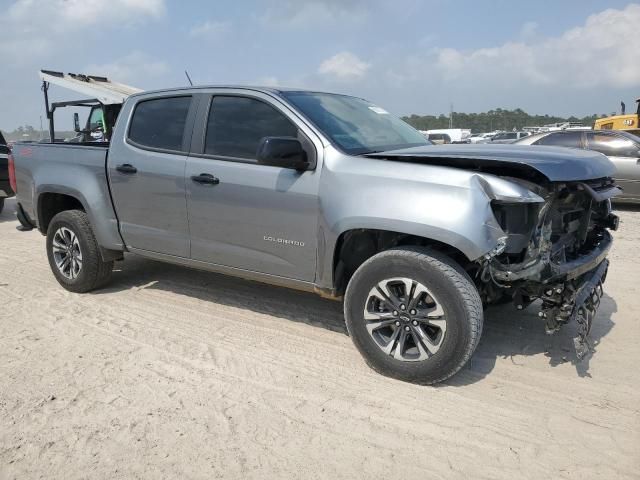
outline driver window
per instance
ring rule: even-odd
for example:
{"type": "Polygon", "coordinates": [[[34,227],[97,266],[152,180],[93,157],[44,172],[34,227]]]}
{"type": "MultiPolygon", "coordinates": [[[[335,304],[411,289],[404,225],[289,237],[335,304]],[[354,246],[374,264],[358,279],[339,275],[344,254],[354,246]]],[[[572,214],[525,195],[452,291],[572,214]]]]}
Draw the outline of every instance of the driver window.
{"type": "Polygon", "coordinates": [[[236,96],[215,96],[212,101],[209,116],[206,136],[205,153],[207,154],[246,159],[251,160],[255,159],[258,147],[263,137],[298,137],[298,129],[288,118],[273,107],[262,101],[252,98],[236,96]]]}

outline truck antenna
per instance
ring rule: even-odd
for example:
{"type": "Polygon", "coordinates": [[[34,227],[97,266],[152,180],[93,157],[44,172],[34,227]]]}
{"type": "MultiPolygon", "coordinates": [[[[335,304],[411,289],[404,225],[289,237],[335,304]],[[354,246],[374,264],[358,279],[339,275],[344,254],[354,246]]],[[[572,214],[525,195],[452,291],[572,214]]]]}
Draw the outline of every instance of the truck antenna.
{"type": "Polygon", "coordinates": [[[185,70],[185,74],[191,86],[193,86],[193,83],[187,71],[188,70],[185,70]]]}

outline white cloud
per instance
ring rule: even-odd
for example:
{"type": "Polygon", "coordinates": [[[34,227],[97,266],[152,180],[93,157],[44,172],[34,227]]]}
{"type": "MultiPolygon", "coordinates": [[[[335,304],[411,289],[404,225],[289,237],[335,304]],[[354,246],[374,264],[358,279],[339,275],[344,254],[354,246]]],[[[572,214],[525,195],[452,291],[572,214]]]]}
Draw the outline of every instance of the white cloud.
{"type": "Polygon", "coordinates": [[[135,87],[138,87],[142,84],[148,84],[150,79],[161,76],[169,72],[169,67],[165,62],[152,59],[147,55],[138,51],[134,51],[126,56],[104,64],[92,64],[87,66],[82,73],[97,75],[103,75],[112,79],[117,82],[128,83],[135,87]]]}
{"type": "Polygon", "coordinates": [[[76,40],[78,32],[99,25],[103,27],[137,24],[150,19],[156,19],[163,16],[166,10],[164,0],[16,0],[0,14],[0,55],[4,58],[8,58],[20,65],[27,64],[39,57],[43,57],[61,49],[65,41],[76,40]]]}
{"type": "MultiPolygon", "coordinates": [[[[535,43],[510,42],[498,47],[477,49],[469,52],[448,48],[437,50],[436,67],[449,80],[475,82],[492,80],[497,84],[508,82],[518,82],[525,85],[542,86],[568,85],[585,88],[604,86],[624,88],[640,85],[640,63],[633,61],[633,52],[640,51],[640,37],[637,33],[640,22],[640,5],[631,4],[622,10],[609,9],[590,16],[583,26],[574,28],[557,37],[542,39],[535,43]]],[[[536,30],[529,26],[529,32],[536,30]]]]}
{"type": "Polygon", "coordinates": [[[271,0],[270,4],[262,17],[263,24],[280,26],[284,25],[295,28],[305,27],[312,24],[321,24],[326,21],[325,26],[330,26],[332,22],[347,20],[352,24],[363,20],[367,15],[367,9],[372,5],[366,0],[271,0]]]}
{"type": "Polygon", "coordinates": [[[11,21],[46,21],[48,26],[55,29],[63,29],[67,28],[80,29],[90,25],[117,22],[135,23],[150,17],[158,18],[164,15],[166,10],[164,0],[17,0],[8,8],[8,16],[11,21]]]}
{"type": "Polygon", "coordinates": [[[206,38],[215,37],[224,34],[230,31],[231,26],[229,22],[224,21],[212,21],[208,20],[203,23],[196,25],[189,30],[189,36],[194,37],[206,38]]]}
{"type": "Polygon", "coordinates": [[[371,65],[363,61],[352,53],[345,51],[337,54],[323,61],[318,68],[318,73],[335,77],[339,79],[354,79],[362,77],[370,67],[371,65]]]}

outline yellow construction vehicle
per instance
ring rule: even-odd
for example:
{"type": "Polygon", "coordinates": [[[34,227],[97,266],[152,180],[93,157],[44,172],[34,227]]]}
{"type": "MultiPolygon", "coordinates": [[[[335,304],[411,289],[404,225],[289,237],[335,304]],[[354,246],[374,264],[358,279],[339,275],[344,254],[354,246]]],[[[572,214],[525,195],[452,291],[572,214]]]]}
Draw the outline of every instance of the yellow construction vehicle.
{"type": "Polygon", "coordinates": [[[593,128],[595,130],[622,130],[640,136],[640,98],[635,101],[638,103],[638,108],[636,114],[627,114],[615,115],[595,120],[593,128]]]}

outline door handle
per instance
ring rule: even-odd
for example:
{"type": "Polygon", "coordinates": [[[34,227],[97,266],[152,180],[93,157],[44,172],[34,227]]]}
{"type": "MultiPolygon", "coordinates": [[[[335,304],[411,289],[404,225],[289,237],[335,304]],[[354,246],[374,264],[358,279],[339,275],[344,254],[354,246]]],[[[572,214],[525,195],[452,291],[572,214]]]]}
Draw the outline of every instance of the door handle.
{"type": "Polygon", "coordinates": [[[202,173],[200,174],[191,176],[192,181],[193,181],[200,184],[215,185],[219,184],[220,180],[216,177],[210,174],[206,173],[202,173]]]}
{"type": "Polygon", "coordinates": [[[121,173],[128,174],[133,174],[137,173],[137,169],[133,166],[130,164],[122,164],[116,166],[116,170],[121,173]]]}

